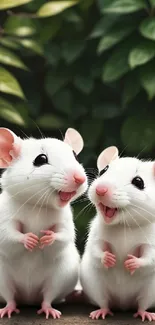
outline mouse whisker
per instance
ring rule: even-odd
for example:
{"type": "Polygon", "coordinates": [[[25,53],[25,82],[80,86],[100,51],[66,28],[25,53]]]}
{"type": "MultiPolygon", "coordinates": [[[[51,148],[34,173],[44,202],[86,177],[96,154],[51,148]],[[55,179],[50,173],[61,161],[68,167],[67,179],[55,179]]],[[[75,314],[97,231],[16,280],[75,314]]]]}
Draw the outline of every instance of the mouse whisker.
{"type": "MultiPolygon", "coordinates": [[[[131,208],[132,206],[138,208],[136,209],[140,209],[153,217],[155,217],[153,213],[150,212],[140,206],[138,206],[131,204],[131,208]]],[[[150,221],[148,219],[145,220],[150,221]]],[[[150,223],[152,223],[151,221],[150,223]]],[[[144,217],[144,216],[143,215],[143,217],[144,217]]]]}
{"type": "MultiPolygon", "coordinates": [[[[42,199],[42,197],[44,202],[44,197],[49,190],[50,186],[48,186],[48,187],[45,191],[37,201],[33,207],[31,211],[31,212],[34,211],[34,210],[38,204],[41,200],[42,199]]],[[[40,210],[39,211],[40,213],[40,210]]]]}
{"type": "MultiPolygon", "coordinates": [[[[23,180],[22,182],[18,182],[12,185],[10,185],[6,187],[5,188],[6,191],[8,188],[13,188],[18,185],[25,183],[23,180]]],[[[30,185],[24,189],[20,190],[18,193],[21,193],[19,192],[24,191],[34,186],[36,186],[36,184],[32,184],[30,185]]],[[[42,182],[42,184],[47,183],[47,180],[42,180],[41,184],[42,182]]],[[[10,196],[13,197],[15,196],[10,196]]],[[[17,194],[17,192],[15,193],[17,194]]]]}
{"type": "Polygon", "coordinates": [[[20,209],[17,209],[16,213],[10,216],[10,217],[14,218],[17,214],[22,208],[23,207],[27,204],[25,203],[27,203],[34,197],[44,190],[46,190],[49,186],[48,184],[48,186],[38,191],[28,198],[19,208],[20,209]]]}
{"type": "MultiPolygon", "coordinates": [[[[43,195],[42,195],[40,199],[39,199],[35,205],[35,208],[37,204],[38,206],[38,204],[41,200],[42,199],[43,199],[37,214],[36,217],[38,217],[40,213],[41,209],[42,208],[45,201],[49,193],[48,194],[49,189],[48,187],[47,191],[46,189],[43,195]]],[[[33,212],[33,209],[32,210],[33,212]]]]}
{"type": "Polygon", "coordinates": [[[92,202],[90,202],[81,210],[80,211],[78,214],[74,219],[74,220],[78,220],[77,219],[81,214],[82,213],[85,211],[86,212],[85,210],[90,206],[94,206],[92,204],[92,202]]]}
{"type": "MultiPolygon", "coordinates": [[[[133,236],[133,230],[128,222],[127,218],[126,220],[125,220],[127,225],[130,230],[130,231],[132,234],[133,236]]],[[[124,210],[129,214],[127,209],[124,210]]],[[[124,214],[125,216],[125,212],[123,210],[124,214]]]]}
{"type": "Polygon", "coordinates": [[[123,210],[122,218],[124,226],[124,244],[126,248],[127,241],[126,228],[126,224],[124,216],[125,214],[123,210]]]}
{"type": "Polygon", "coordinates": [[[87,196],[82,197],[84,198],[77,198],[74,202],[73,200],[73,204],[79,203],[87,201],[89,201],[89,198],[88,200],[87,196]]]}
{"type": "Polygon", "coordinates": [[[132,206],[131,209],[137,213],[139,216],[140,214],[140,218],[141,217],[147,221],[148,223],[152,224],[152,222],[138,211],[136,210],[138,209],[134,209],[132,206]]]}
{"type": "Polygon", "coordinates": [[[152,245],[146,236],[142,228],[137,221],[131,214],[128,210],[128,213],[131,217],[134,222],[139,228],[143,234],[148,243],[148,244],[152,246],[152,245]]]}
{"type": "Polygon", "coordinates": [[[48,196],[47,195],[46,208],[46,215],[47,217],[47,213],[48,203],[53,192],[50,192],[48,196]]]}

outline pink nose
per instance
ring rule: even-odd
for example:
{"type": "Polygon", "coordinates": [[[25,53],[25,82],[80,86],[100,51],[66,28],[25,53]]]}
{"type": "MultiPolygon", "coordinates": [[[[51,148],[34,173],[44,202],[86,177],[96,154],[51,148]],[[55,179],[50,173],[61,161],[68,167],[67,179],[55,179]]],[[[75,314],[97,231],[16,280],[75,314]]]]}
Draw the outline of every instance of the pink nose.
{"type": "Polygon", "coordinates": [[[104,196],[108,191],[108,188],[107,187],[99,186],[99,184],[96,188],[96,194],[100,196],[104,196]]]}
{"type": "Polygon", "coordinates": [[[78,174],[74,174],[74,178],[75,182],[76,183],[80,185],[81,185],[85,182],[86,178],[85,176],[78,174]]]}

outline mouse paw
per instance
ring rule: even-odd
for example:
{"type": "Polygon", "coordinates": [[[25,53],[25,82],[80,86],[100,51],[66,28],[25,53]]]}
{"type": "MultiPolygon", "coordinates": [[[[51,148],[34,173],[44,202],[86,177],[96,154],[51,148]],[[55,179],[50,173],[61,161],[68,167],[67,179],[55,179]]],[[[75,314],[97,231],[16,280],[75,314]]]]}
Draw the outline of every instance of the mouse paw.
{"type": "Polygon", "coordinates": [[[125,268],[130,271],[131,275],[136,271],[136,269],[140,268],[143,264],[142,259],[134,256],[132,255],[128,255],[128,257],[126,261],[124,263],[125,268]]]}
{"type": "Polygon", "coordinates": [[[56,234],[51,230],[41,230],[40,232],[45,234],[45,236],[41,237],[40,240],[40,248],[44,248],[44,246],[48,246],[52,244],[54,243],[52,242],[54,242],[56,238],[56,234]]]}
{"type": "Polygon", "coordinates": [[[107,308],[102,308],[104,309],[99,309],[92,312],[91,312],[89,317],[94,320],[95,319],[99,319],[101,316],[103,320],[104,318],[105,320],[106,315],[108,315],[108,314],[112,316],[113,316],[113,313],[107,308]]]}
{"type": "Polygon", "coordinates": [[[39,239],[35,234],[31,233],[25,233],[27,234],[23,234],[23,236],[21,240],[21,243],[25,245],[23,246],[28,250],[32,251],[32,249],[33,249],[38,245],[39,241],[39,239]]]}
{"type": "Polygon", "coordinates": [[[143,310],[138,310],[138,312],[134,314],[134,316],[136,319],[139,315],[141,317],[143,322],[146,320],[144,319],[151,321],[149,322],[154,321],[155,321],[155,313],[148,312],[143,310]]]}
{"type": "Polygon", "coordinates": [[[102,261],[101,259],[103,266],[104,264],[105,268],[107,268],[114,267],[116,263],[116,259],[115,255],[109,252],[110,251],[105,251],[103,254],[102,261]]]}
{"type": "Polygon", "coordinates": [[[7,318],[11,318],[11,316],[13,312],[18,313],[16,314],[20,313],[20,310],[16,308],[16,304],[14,303],[9,303],[11,304],[7,304],[4,308],[0,309],[0,318],[2,318],[6,315],[9,317],[7,318]]]}
{"type": "Polygon", "coordinates": [[[45,313],[46,317],[46,319],[50,318],[48,317],[51,316],[55,319],[59,318],[57,319],[59,319],[61,315],[61,312],[55,309],[50,306],[43,303],[42,306],[43,307],[39,310],[38,310],[37,314],[39,315],[43,313],[45,313]]]}

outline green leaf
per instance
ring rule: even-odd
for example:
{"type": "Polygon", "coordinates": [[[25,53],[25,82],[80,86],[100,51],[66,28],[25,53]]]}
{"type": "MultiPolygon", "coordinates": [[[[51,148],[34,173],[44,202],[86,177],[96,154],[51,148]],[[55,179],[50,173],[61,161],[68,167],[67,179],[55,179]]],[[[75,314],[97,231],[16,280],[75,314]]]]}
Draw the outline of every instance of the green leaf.
{"type": "Polygon", "coordinates": [[[74,114],[72,114],[72,121],[76,121],[76,120],[85,116],[85,114],[86,116],[88,111],[87,107],[85,107],[81,104],[77,102],[75,102],[73,107],[74,109],[74,114]]]}
{"type": "Polygon", "coordinates": [[[71,41],[67,41],[63,42],[62,47],[62,56],[66,62],[68,64],[69,64],[75,61],[81,54],[84,51],[86,43],[82,40],[78,41],[79,40],[73,40],[71,41]]]}
{"type": "Polygon", "coordinates": [[[140,25],[139,30],[142,36],[143,36],[149,39],[154,40],[155,40],[155,17],[149,17],[142,21],[142,23],[140,25]]]}
{"type": "Polygon", "coordinates": [[[0,117],[4,119],[5,120],[6,120],[11,123],[13,123],[24,126],[25,124],[25,122],[22,116],[21,115],[9,102],[2,98],[0,98],[0,117]]]}
{"type": "Polygon", "coordinates": [[[64,89],[58,92],[52,97],[52,101],[55,108],[59,111],[65,114],[70,115],[72,111],[73,105],[73,100],[71,91],[67,89],[64,89]]]}
{"type": "Polygon", "coordinates": [[[68,8],[71,7],[79,2],[79,0],[71,0],[69,1],[51,1],[47,3],[46,3],[41,7],[37,13],[37,16],[40,17],[45,17],[52,16],[58,14],[68,8]]]}
{"type": "Polygon", "coordinates": [[[4,64],[13,66],[19,68],[26,70],[28,70],[28,69],[19,57],[10,51],[4,48],[0,47],[0,63],[3,63],[4,64]]]}
{"type": "Polygon", "coordinates": [[[153,62],[154,63],[150,62],[152,63],[146,65],[146,66],[141,69],[140,74],[140,82],[143,88],[144,88],[148,95],[148,99],[151,100],[155,97],[155,63],[153,62]]]}
{"type": "Polygon", "coordinates": [[[121,136],[123,144],[127,149],[127,150],[133,154],[137,154],[142,151],[145,152],[150,152],[153,148],[155,144],[155,134],[154,119],[153,117],[149,117],[146,112],[146,115],[132,116],[126,119],[123,125],[121,132],[121,136]]]}
{"type": "Polygon", "coordinates": [[[45,81],[45,88],[47,92],[51,99],[52,98],[54,97],[52,96],[64,86],[68,83],[69,79],[69,75],[67,75],[67,72],[62,70],[54,71],[48,71],[45,81]]]}
{"type": "Polygon", "coordinates": [[[77,13],[74,9],[69,9],[63,13],[63,19],[68,22],[78,24],[83,24],[83,20],[82,19],[77,13]]]}
{"type": "Polygon", "coordinates": [[[14,38],[8,37],[4,37],[0,38],[0,43],[6,47],[13,49],[19,49],[20,47],[19,43],[14,38]]]}
{"type": "Polygon", "coordinates": [[[35,21],[31,19],[26,17],[16,16],[10,16],[6,21],[4,27],[4,29],[5,33],[13,35],[22,37],[26,36],[30,36],[36,33],[37,31],[37,25],[35,21]]]}
{"type": "Polygon", "coordinates": [[[74,84],[76,88],[77,88],[81,91],[86,94],[88,94],[92,92],[94,86],[94,82],[92,78],[90,77],[92,76],[85,75],[87,76],[82,75],[79,75],[75,76],[74,80],[74,84]]]}
{"type": "Polygon", "coordinates": [[[2,67],[0,67],[0,92],[2,92],[10,94],[15,95],[24,99],[25,97],[21,88],[18,82],[12,74],[2,67]]]}
{"type": "Polygon", "coordinates": [[[132,49],[129,55],[129,64],[131,68],[135,68],[135,67],[146,63],[152,59],[155,55],[155,43],[150,41],[144,40],[142,42],[138,44],[135,48],[132,49]]]}
{"type": "Polygon", "coordinates": [[[98,0],[99,7],[102,13],[116,13],[125,14],[134,12],[147,8],[147,4],[146,4],[145,0],[103,0],[98,0]]]}
{"type": "Polygon", "coordinates": [[[116,80],[123,76],[126,72],[128,72],[130,68],[128,62],[128,58],[129,48],[127,47],[122,47],[118,49],[114,51],[114,52],[109,58],[106,62],[103,69],[103,73],[102,77],[104,82],[111,82],[116,80]]]}
{"type": "Polygon", "coordinates": [[[62,22],[59,16],[55,16],[57,17],[48,18],[44,21],[44,28],[42,28],[40,32],[40,36],[39,38],[42,44],[47,43],[47,42],[55,37],[60,29],[62,24],[62,22]]]}
{"type": "Polygon", "coordinates": [[[94,1],[95,0],[84,0],[79,2],[79,6],[81,10],[86,11],[93,5],[94,1]]]}
{"type": "Polygon", "coordinates": [[[117,23],[111,28],[109,32],[107,32],[105,36],[100,40],[97,51],[100,54],[104,52],[104,51],[109,49],[122,40],[127,36],[130,34],[131,34],[135,27],[134,24],[130,25],[126,25],[121,23],[117,23]]]}
{"type": "Polygon", "coordinates": [[[41,44],[36,40],[28,39],[19,39],[18,41],[20,45],[21,45],[29,50],[33,51],[35,53],[42,56],[43,54],[43,48],[41,44]]]}
{"type": "Polygon", "coordinates": [[[104,119],[112,119],[120,115],[121,113],[121,107],[115,103],[111,102],[104,102],[103,104],[97,105],[93,108],[92,114],[93,118],[104,119]]]}
{"type": "Polygon", "coordinates": [[[128,105],[140,91],[141,86],[140,85],[140,80],[136,77],[138,76],[131,74],[133,75],[127,76],[126,80],[124,84],[124,87],[122,97],[122,101],[123,107],[126,107],[127,103],[128,105]],[[134,79],[134,83],[133,81],[134,79]]]}
{"type": "Polygon", "coordinates": [[[45,129],[55,129],[60,128],[64,126],[64,121],[60,118],[52,114],[45,114],[45,115],[41,117],[37,120],[37,124],[41,127],[45,129]]]}
{"type": "Polygon", "coordinates": [[[98,142],[98,141],[100,137],[102,133],[103,135],[103,120],[99,119],[99,120],[90,119],[89,121],[87,118],[87,121],[83,120],[81,125],[80,127],[80,131],[84,139],[85,146],[86,148],[91,147],[91,148],[95,146],[98,142]],[[92,131],[93,132],[93,136],[89,136],[92,135],[92,131]]]}
{"type": "Polygon", "coordinates": [[[93,30],[90,35],[89,38],[97,38],[105,35],[108,31],[114,24],[115,22],[119,20],[120,16],[118,15],[107,15],[109,14],[106,15],[99,20],[93,29],[93,30]]]}
{"type": "Polygon", "coordinates": [[[34,0],[0,0],[0,10],[3,10],[11,8],[18,6],[20,6],[30,2],[34,0]]]}
{"type": "Polygon", "coordinates": [[[47,63],[49,63],[53,66],[57,66],[59,61],[60,61],[61,55],[60,45],[59,47],[58,45],[54,43],[48,42],[46,46],[45,47],[44,55],[47,60],[47,63]]]}

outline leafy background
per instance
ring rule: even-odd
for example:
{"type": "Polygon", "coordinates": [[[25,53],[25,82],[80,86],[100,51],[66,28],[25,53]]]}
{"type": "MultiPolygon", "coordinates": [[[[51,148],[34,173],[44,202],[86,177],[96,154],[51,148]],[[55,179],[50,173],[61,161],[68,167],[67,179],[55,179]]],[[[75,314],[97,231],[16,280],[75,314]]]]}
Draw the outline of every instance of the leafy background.
{"type": "MultiPolygon", "coordinates": [[[[79,0],[57,1],[35,0],[0,0],[0,125],[10,128],[19,135],[23,136],[23,132],[30,136],[40,137],[39,128],[46,135],[61,137],[69,126],[74,127],[80,131],[85,141],[85,147],[80,157],[89,174],[91,179],[95,173],[96,159],[99,153],[106,147],[110,145],[117,145],[124,155],[139,155],[154,158],[155,144],[155,39],[155,0],[79,0]]],[[[86,226],[93,212],[89,207],[82,210],[86,205],[86,201],[74,205],[76,222],[80,232],[79,245],[82,245],[86,226]]]]}

